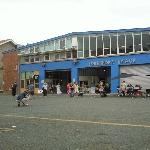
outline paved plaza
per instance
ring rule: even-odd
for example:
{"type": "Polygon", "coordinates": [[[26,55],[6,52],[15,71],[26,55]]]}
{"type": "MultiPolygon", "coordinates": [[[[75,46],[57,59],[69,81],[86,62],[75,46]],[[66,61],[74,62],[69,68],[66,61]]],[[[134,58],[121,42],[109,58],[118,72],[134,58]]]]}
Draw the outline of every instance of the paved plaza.
{"type": "Polygon", "coordinates": [[[14,97],[6,95],[0,95],[0,150],[150,150],[150,99],[138,98],[128,98],[111,96],[102,98],[98,95],[94,96],[73,97],[73,99],[66,95],[48,95],[47,97],[39,96],[33,96],[31,101],[29,102],[29,106],[24,106],[18,107],[14,97]]]}

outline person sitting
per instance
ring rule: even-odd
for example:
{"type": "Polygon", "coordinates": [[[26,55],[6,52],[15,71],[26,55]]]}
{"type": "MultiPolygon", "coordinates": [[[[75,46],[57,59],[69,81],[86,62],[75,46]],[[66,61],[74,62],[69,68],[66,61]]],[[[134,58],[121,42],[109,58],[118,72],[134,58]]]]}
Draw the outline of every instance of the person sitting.
{"type": "Polygon", "coordinates": [[[20,107],[20,104],[21,102],[24,106],[28,106],[28,103],[26,102],[28,102],[30,98],[29,91],[27,90],[23,92],[18,95],[16,100],[18,104],[18,107],[20,107]]]}

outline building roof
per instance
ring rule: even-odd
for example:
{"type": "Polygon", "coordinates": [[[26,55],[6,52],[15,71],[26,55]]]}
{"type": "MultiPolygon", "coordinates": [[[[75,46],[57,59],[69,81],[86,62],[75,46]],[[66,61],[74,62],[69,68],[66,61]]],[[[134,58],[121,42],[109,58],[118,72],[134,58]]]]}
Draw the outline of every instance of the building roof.
{"type": "Polygon", "coordinates": [[[56,40],[66,37],[75,36],[79,36],[92,34],[96,35],[97,34],[102,34],[113,33],[117,33],[132,32],[139,32],[150,31],[150,27],[146,27],[148,28],[137,28],[127,29],[111,30],[95,31],[78,32],[74,32],[59,36],[49,39],[45,40],[30,44],[28,44],[24,46],[22,46],[18,48],[19,50],[27,48],[38,45],[43,44],[50,41],[55,40],[56,40]]]}
{"type": "Polygon", "coordinates": [[[0,40],[0,46],[9,42],[11,42],[15,45],[18,45],[11,39],[8,39],[4,40],[0,40]]]}

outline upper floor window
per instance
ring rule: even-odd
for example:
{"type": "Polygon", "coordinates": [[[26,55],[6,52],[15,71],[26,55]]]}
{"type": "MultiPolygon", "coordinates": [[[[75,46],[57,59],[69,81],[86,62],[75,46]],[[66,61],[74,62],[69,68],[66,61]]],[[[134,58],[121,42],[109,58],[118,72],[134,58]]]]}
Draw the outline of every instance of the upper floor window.
{"type": "Polygon", "coordinates": [[[140,51],[141,51],[141,33],[134,33],[134,50],[135,52],[140,51]]]}
{"type": "Polygon", "coordinates": [[[90,55],[92,56],[96,56],[96,37],[94,37],[90,36],[90,55]]]}
{"type": "Polygon", "coordinates": [[[78,47],[78,58],[82,58],[83,56],[83,37],[77,37],[78,47]]]}
{"type": "Polygon", "coordinates": [[[125,53],[126,51],[126,38],[124,33],[120,33],[122,34],[118,34],[118,45],[119,53],[125,53]]]}
{"type": "Polygon", "coordinates": [[[31,55],[30,60],[31,63],[34,62],[34,56],[33,58],[31,55]]]}
{"type": "Polygon", "coordinates": [[[65,48],[65,39],[66,38],[60,40],[60,49],[64,50],[65,48]]]}
{"type": "Polygon", "coordinates": [[[150,33],[148,32],[149,33],[144,32],[146,33],[142,33],[142,41],[143,51],[149,51],[150,49],[150,33]]]}
{"type": "Polygon", "coordinates": [[[40,51],[39,46],[35,46],[35,51],[36,53],[40,51]]]}
{"type": "Polygon", "coordinates": [[[87,57],[89,57],[89,35],[87,38],[85,35],[84,40],[84,55],[85,59],[87,57]]]}
{"type": "Polygon", "coordinates": [[[112,34],[111,37],[111,54],[117,54],[117,34],[112,34]]]}
{"type": "Polygon", "coordinates": [[[127,35],[126,33],[126,53],[134,52],[133,51],[133,37],[132,33],[128,33],[127,35]]]}
{"type": "Polygon", "coordinates": [[[103,35],[104,49],[104,55],[110,54],[110,36],[108,35],[103,35]]]}
{"type": "Polygon", "coordinates": [[[103,43],[102,36],[103,35],[97,37],[97,56],[103,55],[103,43]]]}
{"type": "Polygon", "coordinates": [[[72,48],[72,38],[71,37],[67,37],[66,40],[66,48],[68,49],[72,48]]]}
{"type": "Polygon", "coordinates": [[[49,54],[45,54],[44,58],[45,60],[49,60],[49,54]]]}
{"type": "Polygon", "coordinates": [[[60,48],[60,42],[61,41],[57,40],[55,42],[55,50],[59,50],[60,48]]]}
{"type": "Polygon", "coordinates": [[[30,53],[34,53],[34,47],[31,47],[30,49],[30,53]]]}
{"type": "Polygon", "coordinates": [[[29,56],[25,57],[24,56],[24,60],[27,64],[29,61],[29,56]]]}
{"type": "Polygon", "coordinates": [[[39,56],[36,56],[35,58],[35,62],[39,62],[40,60],[39,56]]]}

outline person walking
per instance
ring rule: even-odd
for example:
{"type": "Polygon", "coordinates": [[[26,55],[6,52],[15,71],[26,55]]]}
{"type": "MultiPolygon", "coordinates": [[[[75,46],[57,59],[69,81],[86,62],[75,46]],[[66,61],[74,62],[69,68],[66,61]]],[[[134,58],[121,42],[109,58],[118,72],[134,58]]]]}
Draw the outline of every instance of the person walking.
{"type": "Polygon", "coordinates": [[[43,96],[47,96],[47,92],[48,86],[46,82],[45,81],[42,88],[43,92],[43,96]]]}

